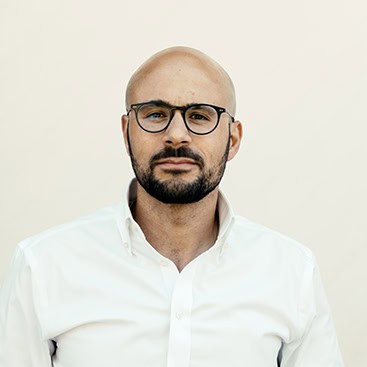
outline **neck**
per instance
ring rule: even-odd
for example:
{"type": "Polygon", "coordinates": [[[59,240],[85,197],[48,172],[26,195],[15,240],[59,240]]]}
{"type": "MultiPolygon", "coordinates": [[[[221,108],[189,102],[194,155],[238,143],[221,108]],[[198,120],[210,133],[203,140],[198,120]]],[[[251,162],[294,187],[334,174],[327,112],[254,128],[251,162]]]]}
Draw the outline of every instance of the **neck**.
{"type": "Polygon", "coordinates": [[[159,201],[151,196],[137,183],[137,199],[133,214],[134,218],[141,228],[147,240],[159,253],[173,261],[180,271],[191,261],[209,248],[214,244],[217,237],[219,227],[217,213],[218,187],[199,202],[188,204],[166,204],[159,201]]]}

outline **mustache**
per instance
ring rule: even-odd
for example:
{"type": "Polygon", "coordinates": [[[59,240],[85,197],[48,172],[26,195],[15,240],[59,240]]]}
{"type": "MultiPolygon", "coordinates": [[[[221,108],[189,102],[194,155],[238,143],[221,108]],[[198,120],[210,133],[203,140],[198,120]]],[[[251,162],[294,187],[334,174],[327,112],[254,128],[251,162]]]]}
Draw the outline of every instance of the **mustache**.
{"type": "Polygon", "coordinates": [[[184,146],[176,149],[171,147],[166,147],[156,154],[150,159],[150,166],[153,167],[156,161],[167,158],[188,158],[193,160],[202,168],[204,165],[204,161],[202,157],[198,154],[193,151],[189,148],[184,146]]]}

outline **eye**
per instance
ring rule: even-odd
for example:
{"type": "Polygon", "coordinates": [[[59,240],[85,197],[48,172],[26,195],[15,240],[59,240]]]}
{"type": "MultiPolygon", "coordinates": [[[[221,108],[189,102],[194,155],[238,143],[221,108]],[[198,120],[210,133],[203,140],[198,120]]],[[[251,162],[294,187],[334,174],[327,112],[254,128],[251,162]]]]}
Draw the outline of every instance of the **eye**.
{"type": "Polygon", "coordinates": [[[196,112],[191,114],[190,115],[190,119],[195,120],[208,120],[208,117],[207,117],[200,113],[196,112]]]}
{"type": "Polygon", "coordinates": [[[160,112],[154,112],[149,114],[144,118],[155,119],[159,119],[167,117],[162,113],[160,112]]]}

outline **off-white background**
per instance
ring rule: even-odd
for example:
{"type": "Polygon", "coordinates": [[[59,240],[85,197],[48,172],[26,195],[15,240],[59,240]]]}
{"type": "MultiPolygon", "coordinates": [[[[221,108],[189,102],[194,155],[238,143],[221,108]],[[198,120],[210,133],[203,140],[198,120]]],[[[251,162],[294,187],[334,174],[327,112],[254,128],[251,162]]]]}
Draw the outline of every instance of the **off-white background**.
{"type": "Polygon", "coordinates": [[[367,278],[366,194],[367,54],[366,6],[364,0],[322,0],[192,1],[100,1],[0,0],[1,71],[0,146],[1,239],[0,279],[4,273],[17,242],[48,227],[67,221],[119,199],[132,172],[121,140],[119,119],[124,108],[123,93],[127,80],[136,67],[155,51],[173,45],[185,45],[199,48],[220,62],[227,70],[236,84],[238,96],[238,118],[244,122],[245,135],[241,151],[235,160],[229,164],[222,187],[232,201],[237,212],[295,238],[310,247],[317,257],[332,310],[346,364],[355,367],[366,367],[367,294],[365,282],[367,278]]]}

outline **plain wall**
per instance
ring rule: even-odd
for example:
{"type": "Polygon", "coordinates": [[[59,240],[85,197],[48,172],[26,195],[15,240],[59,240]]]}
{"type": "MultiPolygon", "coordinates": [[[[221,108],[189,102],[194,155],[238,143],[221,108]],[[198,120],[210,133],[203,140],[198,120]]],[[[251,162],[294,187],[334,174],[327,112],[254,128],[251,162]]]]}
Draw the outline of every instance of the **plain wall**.
{"type": "Polygon", "coordinates": [[[366,191],[367,184],[366,169],[367,34],[365,1],[314,0],[202,1],[195,0],[177,1],[51,1],[1,0],[0,5],[0,174],[0,237],[0,280],[4,274],[17,242],[48,227],[67,221],[118,200],[132,174],[121,136],[120,117],[124,110],[124,88],[132,72],[151,54],[165,47],[183,45],[199,48],[221,63],[230,74],[237,88],[237,118],[243,121],[245,134],[240,153],[228,166],[222,188],[231,200],[237,213],[268,226],[298,240],[312,249],[317,258],[347,366],[366,367],[365,342],[367,295],[365,282],[367,278],[366,191]]]}

